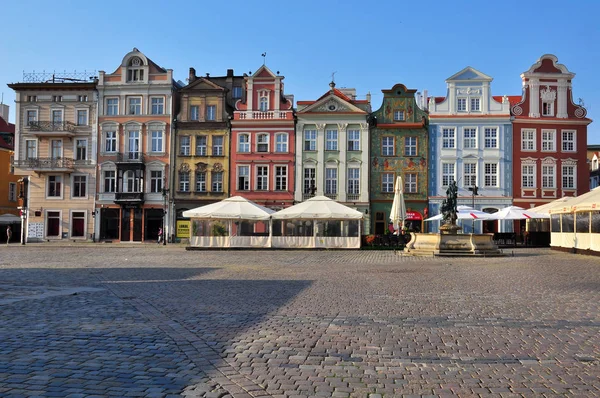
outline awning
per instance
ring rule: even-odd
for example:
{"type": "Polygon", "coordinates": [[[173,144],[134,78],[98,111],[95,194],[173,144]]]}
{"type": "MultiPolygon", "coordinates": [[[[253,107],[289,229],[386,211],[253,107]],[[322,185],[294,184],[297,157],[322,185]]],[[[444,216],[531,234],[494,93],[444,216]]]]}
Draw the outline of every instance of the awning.
{"type": "Polygon", "coordinates": [[[406,220],[421,220],[423,219],[422,215],[418,212],[412,211],[407,211],[406,214],[406,220]]]}

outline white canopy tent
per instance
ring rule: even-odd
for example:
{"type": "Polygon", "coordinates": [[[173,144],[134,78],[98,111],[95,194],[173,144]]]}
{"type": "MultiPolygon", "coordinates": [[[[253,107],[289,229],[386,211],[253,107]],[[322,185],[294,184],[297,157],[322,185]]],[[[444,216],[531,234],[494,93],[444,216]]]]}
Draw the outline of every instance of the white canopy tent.
{"type": "Polygon", "coordinates": [[[578,197],[570,198],[559,205],[553,207],[549,210],[551,218],[551,247],[558,247],[570,250],[591,250],[596,252],[600,252],[600,186],[578,197]]]}
{"type": "Polygon", "coordinates": [[[192,218],[190,245],[196,247],[270,247],[269,220],[271,215],[275,211],[259,205],[240,196],[235,196],[223,200],[219,202],[189,210],[183,212],[183,216],[192,218]]]}
{"type": "Polygon", "coordinates": [[[535,212],[530,209],[525,209],[521,207],[515,206],[508,206],[493,214],[499,220],[511,220],[534,219],[546,219],[550,217],[548,214],[538,213],[535,212]]]}
{"type": "Polygon", "coordinates": [[[361,221],[363,217],[362,213],[324,196],[317,196],[272,214],[273,235],[271,239],[272,247],[283,248],[360,248],[361,238],[361,221]]]}

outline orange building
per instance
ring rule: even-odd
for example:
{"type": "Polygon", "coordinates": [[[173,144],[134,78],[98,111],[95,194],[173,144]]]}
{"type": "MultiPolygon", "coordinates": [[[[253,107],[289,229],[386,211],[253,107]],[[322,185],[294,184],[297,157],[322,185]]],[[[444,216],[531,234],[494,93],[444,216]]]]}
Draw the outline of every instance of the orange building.
{"type": "Polygon", "coordinates": [[[11,225],[13,232],[13,241],[18,241],[20,236],[20,223],[15,220],[11,215],[19,216],[17,197],[17,183],[19,177],[14,175],[12,164],[11,164],[14,152],[14,141],[15,125],[8,122],[9,116],[9,106],[0,103],[0,236],[1,242],[6,242],[6,237],[5,232],[7,224],[11,225]],[[8,220],[1,220],[5,218],[8,220]]]}

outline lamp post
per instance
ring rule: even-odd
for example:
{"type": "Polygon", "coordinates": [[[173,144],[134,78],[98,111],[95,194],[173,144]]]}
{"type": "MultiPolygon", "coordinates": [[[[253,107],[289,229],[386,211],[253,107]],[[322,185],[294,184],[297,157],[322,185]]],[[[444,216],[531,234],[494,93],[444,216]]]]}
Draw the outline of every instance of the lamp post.
{"type": "Polygon", "coordinates": [[[163,204],[163,218],[162,222],[163,240],[163,246],[166,245],[166,222],[165,222],[167,211],[167,200],[169,192],[169,189],[162,188],[163,204]]]}
{"type": "MultiPolygon", "coordinates": [[[[475,185],[472,187],[467,188],[472,192],[472,206],[474,210],[475,206],[474,208],[475,199],[475,196],[478,195],[478,187],[475,185]]],[[[474,234],[474,218],[472,221],[472,230],[474,234]]]]}

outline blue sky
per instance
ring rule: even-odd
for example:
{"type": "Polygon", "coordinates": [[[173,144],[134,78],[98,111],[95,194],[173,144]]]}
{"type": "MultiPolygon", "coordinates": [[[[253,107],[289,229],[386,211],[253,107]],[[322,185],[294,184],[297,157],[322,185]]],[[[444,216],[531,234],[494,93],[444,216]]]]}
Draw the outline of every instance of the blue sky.
{"type": "Polygon", "coordinates": [[[590,118],[599,120],[588,127],[588,143],[600,143],[600,25],[597,21],[600,11],[600,2],[594,0],[571,2],[549,0],[543,3],[519,1],[430,1],[426,2],[386,1],[349,1],[259,2],[231,0],[227,2],[181,1],[160,2],[106,1],[94,4],[69,1],[54,2],[30,0],[4,2],[0,27],[0,91],[11,108],[11,119],[14,123],[14,93],[5,84],[22,80],[23,71],[114,70],[127,52],[135,46],[162,67],[173,69],[176,80],[185,81],[190,66],[194,66],[198,74],[224,75],[229,67],[238,74],[256,71],[263,61],[260,53],[267,52],[266,65],[285,76],[285,93],[294,95],[296,101],[316,99],[326,91],[334,71],[337,87],[355,87],[360,98],[371,92],[373,109],[379,108],[382,98],[381,90],[391,88],[396,82],[440,97],[446,94],[446,79],[467,66],[471,66],[493,77],[492,90],[493,95],[521,95],[521,75],[543,54],[552,53],[574,73],[574,100],[583,99],[590,118]]]}

